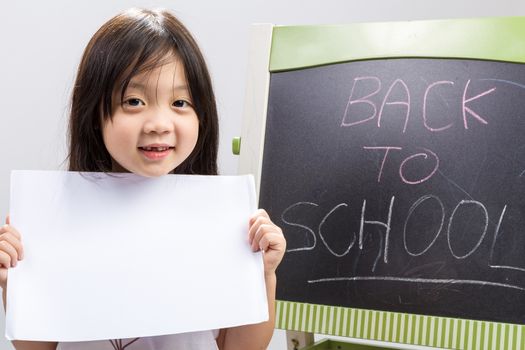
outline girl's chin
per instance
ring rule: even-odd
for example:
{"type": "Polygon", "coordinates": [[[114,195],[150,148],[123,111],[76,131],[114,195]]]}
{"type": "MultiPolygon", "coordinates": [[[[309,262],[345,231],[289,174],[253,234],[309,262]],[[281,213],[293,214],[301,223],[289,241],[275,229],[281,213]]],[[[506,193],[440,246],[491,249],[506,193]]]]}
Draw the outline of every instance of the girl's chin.
{"type": "Polygon", "coordinates": [[[146,169],[142,168],[138,169],[134,168],[127,169],[125,168],[121,167],[117,169],[112,169],[112,172],[121,173],[133,173],[133,174],[145,177],[149,177],[151,178],[163,176],[171,173],[173,169],[165,168],[158,168],[146,169]]]}
{"type": "Polygon", "coordinates": [[[146,170],[132,171],[132,173],[133,173],[140,176],[153,178],[163,176],[168,174],[172,172],[171,171],[170,169],[162,169],[157,170],[146,170]]]}
{"type": "Polygon", "coordinates": [[[138,164],[134,166],[132,163],[129,167],[124,167],[114,161],[112,169],[112,172],[123,173],[133,173],[133,174],[145,177],[158,177],[166,175],[172,172],[178,164],[172,166],[167,164],[154,164],[144,165],[138,164]]]}

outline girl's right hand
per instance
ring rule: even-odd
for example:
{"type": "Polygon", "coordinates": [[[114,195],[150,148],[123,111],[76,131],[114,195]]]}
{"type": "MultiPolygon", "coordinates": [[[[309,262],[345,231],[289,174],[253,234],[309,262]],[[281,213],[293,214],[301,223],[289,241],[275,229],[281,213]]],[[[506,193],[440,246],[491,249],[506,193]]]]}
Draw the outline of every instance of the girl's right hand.
{"type": "Polygon", "coordinates": [[[15,228],[10,225],[9,215],[6,219],[6,224],[0,227],[0,286],[5,292],[7,284],[7,269],[17,266],[17,262],[23,259],[23,247],[21,241],[21,236],[15,228]]]}

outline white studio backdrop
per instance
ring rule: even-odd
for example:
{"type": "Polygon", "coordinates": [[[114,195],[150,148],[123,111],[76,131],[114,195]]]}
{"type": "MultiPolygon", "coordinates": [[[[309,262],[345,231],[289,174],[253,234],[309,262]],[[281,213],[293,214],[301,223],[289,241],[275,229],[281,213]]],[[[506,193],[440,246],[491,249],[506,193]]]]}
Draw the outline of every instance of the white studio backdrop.
{"type": "MultiPolygon", "coordinates": [[[[231,138],[240,135],[247,72],[249,29],[251,23],[298,24],[337,24],[359,22],[525,15],[525,1],[521,0],[442,0],[433,2],[421,0],[368,0],[363,2],[352,0],[260,0],[248,1],[236,0],[110,1],[98,0],[68,1],[62,0],[34,1],[19,1],[9,0],[2,3],[0,23],[0,218],[3,222],[9,206],[9,178],[11,169],[64,169],[66,152],[65,137],[70,93],[81,54],[89,39],[102,24],[117,13],[129,7],[167,8],[173,11],[187,26],[196,38],[206,57],[215,87],[220,119],[220,138],[219,165],[221,174],[229,175],[237,173],[237,158],[231,154],[231,138]]],[[[269,349],[285,349],[284,332],[277,331],[269,349]]],[[[1,335],[0,349],[14,349],[1,335]]],[[[0,320],[0,329],[3,334],[4,316],[0,320]]]]}

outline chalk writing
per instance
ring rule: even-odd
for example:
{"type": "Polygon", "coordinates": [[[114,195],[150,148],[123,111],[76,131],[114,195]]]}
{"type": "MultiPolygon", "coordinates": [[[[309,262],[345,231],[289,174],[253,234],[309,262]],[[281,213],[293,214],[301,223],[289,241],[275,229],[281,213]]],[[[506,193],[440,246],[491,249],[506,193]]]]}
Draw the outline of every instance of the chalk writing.
{"type": "Polygon", "coordinates": [[[426,129],[436,132],[437,131],[442,131],[447,129],[453,126],[453,123],[450,123],[442,127],[436,128],[434,128],[428,125],[427,109],[427,105],[428,95],[431,89],[435,87],[435,86],[447,84],[454,85],[454,82],[450,81],[438,81],[433,83],[429,84],[425,91],[423,102],[423,122],[426,129]]]}
{"type": "Polygon", "coordinates": [[[476,251],[477,248],[479,247],[483,240],[487,231],[489,219],[487,210],[485,206],[481,202],[473,200],[461,200],[454,209],[450,217],[447,232],[447,241],[450,251],[455,258],[459,259],[463,259],[469,256],[476,251]],[[483,214],[485,223],[483,231],[477,244],[473,247],[471,251],[463,255],[457,255],[452,247],[451,240],[451,227],[453,223],[453,219],[458,209],[463,206],[468,204],[472,204],[482,209],[483,214]]]}
{"type": "Polygon", "coordinates": [[[367,99],[378,93],[381,89],[381,80],[376,77],[359,77],[354,79],[354,83],[352,87],[341,125],[346,127],[364,123],[375,118],[377,112],[377,108],[374,102],[367,99]],[[350,107],[355,104],[364,104],[368,105],[373,109],[373,113],[368,117],[364,119],[351,122],[346,122],[346,118],[349,113],[350,107]],[[367,95],[353,100],[356,86],[358,81],[371,81],[378,83],[376,89],[367,95]]]}
{"type": "Polygon", "coordinates": [[[381,310],[508,322],[524,324],[525,314],[519,307],[525,301],[525,215],[525,148],[522,136],[525,132],[525,65],[471,60],[439,59],[381,59],[343,63],[287,72],[272,73],[261,185],[261,206],[266,206],[282,227],[288,241],[287,256],[283,261],[278,296],[284,300],[381,310]]]}
{"type": "MultiPolygon", "coordinates": [[[[349,203],[339,203],[329,210],[322,218],[316,230],[304,224],[296,223],[285,217],[291,208],[299,208],[307,206],[322,209],[320,205],[310,202],[297,202],[286,209],[282,216],[283,221],[288,225],[302,228],[314,237],[312,245],[298,248],[289,249],[288,252],[297,252],[315,249],[317,245],[315,235],[319,237],[324,246],[333,257],[341,258],[350,253],[354,247],[362,252],[364,248],[364,238],[367,227],[371,229],[368,225],[376,225],[384,229],[384,239],[380,239],[380,254],[376,257],[370,269],[373,273],[382,254],[384,264],[389,264],[389,245],[391,238],[391,232],[393,224],[392,220],[402,221],[403,233],[402,233],[404,252],[410,256],[416,257],[426,254],[435,244],[439,237],[444,225],[446,214],[445,207],[442,201],[438,196],[429,194],[418,198],[411,206],[405,218],[393,218],[392,214],[396,197],[391,197],[388,207],[388,213],[385,221],[367,219],[367,199],[362,200],[361,213],[359,221],[357,238],[355,232],[347,232],[349,239],[342,252],[338,252],[327,242],[323,227],[330,217],[343,208],[350,208],[349,203]],[[441,217],[436,232],[430,243],[420,251],[415,251],[411,248],[407,229],[409,220],[416,220],[414,213],[423,203],[430,200],[435,201],[440,209],[441,217]],[[358,245],[355,245],[357,239],[358,245]],[[384,247],[381,246],[384,241],[384,247]]],[[[488,231],[489,217],[487,209],[481,202],[472,200],[460,200],[449,216],[446,234],[447,246],[450,253],[455,259],[460,260],[466,259],[478,250],[488,231]],[[458,253],[456,248],[453,248],[453,232],[452,227],[454,222],[459,215],[473,217],[468,209],[479,211],[482,215],[483,229],[477,242],[469,251],[463,254],[458,253]],[[462,213],[461,208],[465,208],[462,213]]],[[[518,267],[494,265],[491,263],[501,224],[508,205],[504,205],[495,230],[489,257],[487,263],[488,268],[508,269],[525,272],[524,268],[518,267]]],[[[448,283],[454,283],[479,284],[520,289],[525,291],[525,286],[521,287],[487,281],[470,281],[459,279],[447,279],[448,283]]],[[[399,278],[398,281],[407,282],[422,282],[422,279],[399,278]]],[[[445,283],[444,280],[428,278],[426,283],[445,283]]],[[[314,283],[334,281],[333,278],[315,280],[314,283]]],[[[334,280],[360,280],[353,277],[349,279],[345,278],[334,280]]],[[[378,280],[384,277],[376,276],[368,278],[378,280]]],[[[398,277],[391,276],[385,280],[393,280],[398,277]]]]}
{"type": "Polygon", "coordinates": [[[468,80],[465,86],[465,88],[463,94],[462,108],[464,125],[465,129],[468,129],[467,116],[467,112],[480,122],[483,124],[488,124],[488,122],[483,118],[473,111],[473,110],[466,106],[466,103],[469,102],[473,101],[491,93],[495,91],[497,89],[493,88],[492,88],[488,90],[473,97],[467,99],[466,97],[467,93],[467,90],[470,83],[470,80],[468,80]]]}
{"type": "Polygon", "coordinates": [[[382,162],[380,167],[379,172],[377,179],[377,182],[381,182],[381,179],[383,171],[384,165],[386,161],[388,154],[391,149],[397,150],[401,150],[402,148],[401,147],[385,146],[364,146],[363,149],[370,150],[385,150],[385,151],[382,162]]]}
{"type": "Polygon", "coordinates": [[[359,247],[362,251],[363,247],[364,224],[377,225],[381,226],[385,228],[385,244],[383,258],[384,262],[388,264],[388,257],[389,239],[391,228],[392,210],[394,202],[395,197],[392,195],[390,202],[387,219],[386,222],[377,221],[369,220],[365,220],[366,204],[366,198],[363,202],[361,214],[360,226],[359,235],[359,247]]]}
{"type": "Polygon", "coordinates": [[[423,147],[424,153],[418,153],[408,157],[401,164],[399,170],[399,174],[402,180],[407,184],[419,184],[426,181],[431,178],[438,169],[439,165],[439,159],[437,154],[428,149],[424,148],[423,147]],[[418,180],[414,180],[412,181],[407,179],[403,174],[403,168],[407,162],[417,157],[422,157],[427,160],[428,154],[432,155],[435,161],[435,165],[433,169],[429,175],[418,180]]]}
{"type": "Polygon", "coordinates": [[[525,268],[503,265],[494,265],[492,262],[496,244],[498,238],[501,225],[504,216],[507,208],[507,206],[505,206],[502,211],[497,225],[490,251],[489,265],[491,268],[500,269],[514,270],[517,271],[525,272],[525,268]]]}
{"type": "Polygon", "coordinates": [[[287,252],[310,250],[315,248],[317,241],[316,236],[312,229],[306,226],[297,223],[293,223],[287,220],[286,217],[289,211],[297,207],[305,205],[308,206],[318,207],[318,205],[314,203],[308,202],[299,202],[292,205],[285,209],[281,216],[281,220],[286,224],[294,227],[298,227],[303,229],[307,231],[308,235],[306,236],[312,238],[312,244],[307,246],[298,248],[288,249],[287,252]]]}
{"type": "MultiPolygon", "coordinates": [[[[352,88],[346,106],[340,126],[343,127],[350,127],[366,123],[373,120],[377,117],[377,127],[381,129],[381,123],[385,105],[393,105],[404,106],[406,109],[402,133],[406,132],[411,110],[411,93],[407,84],[404,80],[399,78],[394,80],[387,91],[383,99],[378,114],[376,104],[371,98],[378,94],[382,88],[382,82],[380,78],[375,76],[363,76],[354,78],[352,88]],[[400,90],[405,94],[405,100],[397,101],[388,101],[395,86],[401,86],[400,90]],[[362,115],[362,109],[357,109],[354,107],[363,105],[368,106],[371,110],[369,115],[362,115]],[[359,93],[364,90],[361,97],[356,97],[359,93]]],[[[471,80],[466,81],[463,91],[460,107],[464,129],[469,130],[469,125],[467,116],[472,116],[475,120],[484,125],[488,124],[486,117],[483,117],[467,105],[468,104],[490,94],[497,90],[495,87],[489,89],[472,97],[467,97],[471,80]]],[[[446,85],[455,86],[454,82],[446,80],[441,80],[430,83],[426,88],[421,105],[422,107],[421,113],[424,127],[431,132],[438,132],[446,130],[452,127],[455,123],[451,122],[441,127],[433,127],[429,124],[429,120],[427,106],[430,94],[430,90],[440,85],[446,85]]]]}
{"type": "Polygon", "coordinates": [[[510,284],[478,280],[456,279],[436,279],[414,278],[410,278],[386,276],[356,276],[352,277],[341,277],[327,278],[312,280],[308,280],[308,283],[339,282],[337,281],[371,281],[376,280],[400,282],[420,283],[443,284],[458,284],[487,286],[508,288],[523,291],[525,291],[525,288],[510,284]]]}
{"type": "Polygon", "coordinates": [[[381,126],[381,120],[383,112],[385,105],[401,105],[406,107],[405,120],[403,130],[403,134],[406,130],[410,113],[410,93],[406,84],[402,79],[396,79],[391,85],[388,90],[383,99],[379,113],[378,118],[377,125],[379,129],[381,126]],[[405,94],[406,99],[405,101],[401,101],[387,102],[393,89],[396,85],[397,83],[402,87],[405,94]]]}
{"type": "MultiPolygon", "coordinates": [[[[439,165],[439,158],[436,153],[426,148],[422,148],[425,152],[421,153],[417,153],[410,156],[404,159],[401,163],[399,167],[399,175],[402,181],[406,184],[410,184],[412,185],[419,184],[428,180],[433,176],[438,169],[439,165]],[[429,153],[434,159],[435,164],[433,169],[428,175],[416,180],[411,180],[407,179],[404,173],[403,169],[407,162],[415,158],[419,157],[428,158],[429,153]]],[[[390,150],[400,150],[404,149],[400,147],[388,146],[364,146],[363,149],[370,150],[385,150],[383,158],[379,171],[377,182],[381,182],[381,179],[385,163],[390,150]]]]}
{"type": "Polygon", "coordinates": [[[405,250],[409,255],[413,256],[417,256],[421,255],[425,253],[433,246],[440,234],[443,227],[444,222],[445,218],[445,211],[444,206],[442,202],[439,197],[432,195],[425,195],[418,199],[410,208],[406,219],[403,226],[403,241],[405,250]],[[430,243],[426,248],[419,252],[414,252],[409,249],[407,241],[407,225],[413,213],[421,204],[430,199],[434,199],[438,203],[441,210],[441,217],[440,224],[433,239],[430,243]]]}
{"type": "Polygon", "coordinates": [[[328,218],[339,208],[349,206],[345,203],[341,203],[336,206],[326,214],[319,225],[318,230],[319,235],[322,241],[325,246],[334,256],[339,257],[345,256],[350,250],[353,246],[355,242],[356,238],[355,233],[351,235],[353,236],[351,241],[348,245],[348,246],[344,252],[340,254],[337,253],[329,246],[322,233],[322,227],[325,223],[328,218]]]}

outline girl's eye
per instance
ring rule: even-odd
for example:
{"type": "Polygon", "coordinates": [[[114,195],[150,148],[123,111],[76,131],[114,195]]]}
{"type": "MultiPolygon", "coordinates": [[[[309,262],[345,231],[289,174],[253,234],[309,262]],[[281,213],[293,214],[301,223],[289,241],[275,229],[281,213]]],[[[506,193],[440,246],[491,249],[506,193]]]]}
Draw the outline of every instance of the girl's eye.
{"type": "Polygon", "coordinates": [[[191,106],[189,102],[185,100],[175,100],[177,101],[173,102],[173,106],[177,108],[183,108],[191,106]]]}
{"type": "Polygon", "coordinates": [[[124,104],[133,107],[137,107],[145,104],[144,103],[144,102],[137,98],[131,98],[124,101],[124,104]]]}

